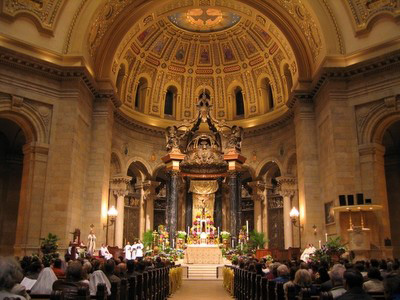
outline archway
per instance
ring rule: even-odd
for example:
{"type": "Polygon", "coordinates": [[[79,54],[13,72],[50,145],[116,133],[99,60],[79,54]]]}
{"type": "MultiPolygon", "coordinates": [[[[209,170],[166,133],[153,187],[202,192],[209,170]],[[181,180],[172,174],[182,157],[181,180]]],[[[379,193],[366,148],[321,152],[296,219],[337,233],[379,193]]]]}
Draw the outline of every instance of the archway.
{"type": "Polygon", "coordinates": [[[159,225],[166,225],[166,215],[167,195],[167,191],[168,183],[167,185],[168,178],[165,166],[163,166],[156,171],[154,177],[155,181],[160,183],[156,188],[156,197],[154,203],[154,229],[157,229],[159,225]]]}
{"type": "Polygon", "coordinates": [[[400,209],[400,133],[400,120],[394,123],[385,131],[382,142],[385,148],[384,160],[385,166],[385,171],[387,194],[390,222],[390,227],[393,250],[393,257],[400,257],[400,220],[397,215],[397,214],[400,209]]]}
{"type": "Polygon", "coordinates": [[[21,128],[15,123],[6,119],[0,119],[0,208],[0,254],[9,255],[13,254],[16,237],[18,214],[23,165],[23,146],[26,142],[26,138],[21,128]]]}
{"type": "Polygon", "coordinates": [[[266,206],[267,224],[267,228],[269,244],[268,243],[269,248],[283,249],[285,248],[284,239],[284,228],[283,205],[283,197],[279,194],[277,177],[281,177],[281,171],[277,163],[273,161],[269,161],[262,167],[260,171],[259,178],[261,178],[265,181],[266,185],[267,204],[266,206]]]}

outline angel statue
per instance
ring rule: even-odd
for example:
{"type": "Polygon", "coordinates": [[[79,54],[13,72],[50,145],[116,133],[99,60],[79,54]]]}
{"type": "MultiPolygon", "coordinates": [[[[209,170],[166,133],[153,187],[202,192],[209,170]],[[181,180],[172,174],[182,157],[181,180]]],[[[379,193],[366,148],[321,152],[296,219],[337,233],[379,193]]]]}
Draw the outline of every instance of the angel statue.
{"type": "Polygon", "coordinates": [[[235,125],[231,127],[231,131],[228,137],[228,139],[226,147],[228,149],[233,149],[238,151],[239,153],[241,150],[241,146],[243,138],[243,128],[235,125]]]}
{"type": "Polygon", "coordinates": [[[178,134],[178,130],[176,126],[168,126],[166,129],[166,150],[169,152],[180,152],[179,147],[179,142],[180,138],[178,134]]]}

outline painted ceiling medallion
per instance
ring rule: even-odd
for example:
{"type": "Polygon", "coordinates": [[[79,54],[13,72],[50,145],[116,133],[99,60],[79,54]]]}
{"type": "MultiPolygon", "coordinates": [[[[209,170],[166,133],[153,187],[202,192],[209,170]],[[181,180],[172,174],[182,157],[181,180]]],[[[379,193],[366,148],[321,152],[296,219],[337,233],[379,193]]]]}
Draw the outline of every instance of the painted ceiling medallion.
{"type": "Polygon", "coordinates": [[[174,24],[180,28],[193,32],[205,32],[203,33],[220,31],[229,28],[233,26],[239,22],[241,17],[238,15],[232,12],[210,7],[208,8],[193,8],[183,12],[179,12],[168,16],[168,19],[174,24]]]}

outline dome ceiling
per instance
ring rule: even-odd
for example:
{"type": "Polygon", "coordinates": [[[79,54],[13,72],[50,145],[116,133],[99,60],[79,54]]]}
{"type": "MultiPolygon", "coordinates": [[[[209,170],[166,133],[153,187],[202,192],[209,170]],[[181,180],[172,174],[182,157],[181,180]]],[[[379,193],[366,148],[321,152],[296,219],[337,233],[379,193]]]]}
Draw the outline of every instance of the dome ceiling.
{"type": "Polygon", "coordinates": [[[215,118],[234,122],[245,127],[250,127],[262,124],[280,117],[287,109],[285,103],[290,93],[293,83],[298,78],[298,69],[294,54],[286,37],[272,21],[243,4],[229,6],[231,2],[226,2],[226,6],[206,6],[179,8],[151,14],[145,16],[135,24],[119,46],[113,61],[112,71],[115,77],[115,82],[122,105],[120,109],[124,115],[146,124],[163,127],[173,124],[178,120],[194,118],[196,104],[202,92],[206,91],[213,105],[213,114],[215,118]],[[169,90],[173,92],[173,113],[166,113],[165,108],[166,95],[169,90]],[[238,89],[242,94],[244,105],[244,114],[238,114],[236,100],[238,89]]]}

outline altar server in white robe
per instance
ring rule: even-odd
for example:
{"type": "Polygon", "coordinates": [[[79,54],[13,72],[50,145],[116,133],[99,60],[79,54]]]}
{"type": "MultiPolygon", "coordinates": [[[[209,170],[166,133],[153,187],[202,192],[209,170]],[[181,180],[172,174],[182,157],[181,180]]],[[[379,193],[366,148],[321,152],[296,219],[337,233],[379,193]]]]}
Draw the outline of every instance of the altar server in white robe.
{"type": "Polygon", "coordinates": [[[143,249],[144,247],[141,241],[139,240],[137,244],[136,245],[136,257],[138,260],[142,260],[143,258],[143,249]]]}
{"type": "Polygon", "coordinates": [[[124,247],[125,259],[128,260],[132,260],[132,247],[129,242],[128,242],[126,246],[124,247]]]}
{"type": "Polygon", "coordinates": [[[131,257],[134,261],[136,258],[137,245],[136,241],[132,244],[134,245],[131,245],[131,257]]]}
{"type": "Polygon", "coordinates": [[[107,260],[111,259],[113,257],[108,250],[108,247],[103,244],[102,245],[100,249],[100,255],[104,257],[107,260]]]}

